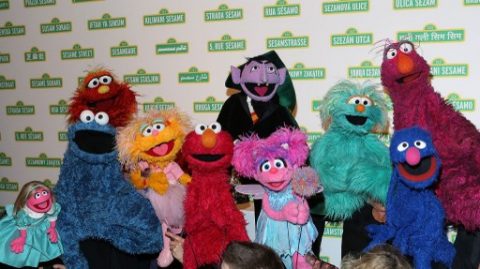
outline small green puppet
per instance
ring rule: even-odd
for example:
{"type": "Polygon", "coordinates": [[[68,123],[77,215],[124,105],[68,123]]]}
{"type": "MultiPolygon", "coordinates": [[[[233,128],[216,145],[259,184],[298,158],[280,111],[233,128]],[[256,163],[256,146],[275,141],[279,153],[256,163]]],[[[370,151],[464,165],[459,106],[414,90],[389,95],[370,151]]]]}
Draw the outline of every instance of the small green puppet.
{"type": "Polygon", "coordinates": [[[311,165],[317,172],[324,187],[325,203],[325,215],[335,220],[344,220],[349,218],[369,201],[385,202],[391,173],[391,167],[388,149],[378,138],[375,132],[386,130],[388,125],[387,108],[386,102],[381,91],[377,90],[374,84],[367,82],[363,84],[359,84],[344,80],[333,86],[327,93],[320,105],[320,114],[325,134],[315,141],[310,154],[311,165]]]}

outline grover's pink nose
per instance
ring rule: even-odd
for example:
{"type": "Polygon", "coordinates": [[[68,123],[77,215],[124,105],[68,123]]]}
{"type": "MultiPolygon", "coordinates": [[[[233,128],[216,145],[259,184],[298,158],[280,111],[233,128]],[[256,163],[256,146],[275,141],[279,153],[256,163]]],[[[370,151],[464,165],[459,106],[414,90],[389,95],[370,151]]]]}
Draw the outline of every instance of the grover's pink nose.
{"type": "Polygon", "coordinates": [[[406,154],[406,160],[408,164],[412,166],[417,165],[420,161],[420,153],[418,149],[414,147],[411,147],[407,149],[406,154]]]}

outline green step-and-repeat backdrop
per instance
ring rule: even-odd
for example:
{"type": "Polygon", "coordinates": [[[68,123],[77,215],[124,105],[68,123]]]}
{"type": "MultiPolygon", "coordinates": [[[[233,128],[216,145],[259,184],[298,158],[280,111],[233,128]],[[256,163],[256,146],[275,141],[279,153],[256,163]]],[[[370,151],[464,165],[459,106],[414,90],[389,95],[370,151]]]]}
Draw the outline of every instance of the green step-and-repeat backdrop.
{"type": "MultiPolygon", "coordinates": [[[[177,107],[189,114],[194,123],[214,121],[227,97],[224,83],[231,66],[244,63],[245,57],[254,56],[275,49],[286,64],[294,83],[298,100],[297,120],[312,141],[322,133],[321,124],[318,114],[318,102],[332,85],[343,78],[380,81],[381,49],[385,39],[409,39],[419,46],[419,51],[432,66],[434,87],[471,121],[480,127],[480,114],[477,104],[480,97],[478,86],[480,75],[480,28],[477,23],[480,12],[480,0],[310,0],[306,1],[210,0],[189,1],[119,0],[0,0],[0,206],[13,202],[21,186],[27,181],[38,180],[56,184],[66,145],[66,112],[69,99],[88,70],[101,66],[109,68],[121,79],[129,82],[139,95],[140,111],[177,107]]],[[[329,223],[326,228],[320,256],[338,265],[340,261],[341,224],[329,223]]]]}

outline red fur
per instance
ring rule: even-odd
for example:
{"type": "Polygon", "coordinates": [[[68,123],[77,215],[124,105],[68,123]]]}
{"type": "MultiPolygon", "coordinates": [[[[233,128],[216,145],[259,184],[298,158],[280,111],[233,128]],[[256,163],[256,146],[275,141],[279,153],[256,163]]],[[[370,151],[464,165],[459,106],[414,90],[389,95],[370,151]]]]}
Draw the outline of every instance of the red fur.
{"type": "Polygon", "coordinates": [[[218,264],[221,260],[221,256],[229,242],[234,240],[245,241],[249,240],[245,229],[246,223],[243,215],[236,206],[230,191],[231,187],[228,182],[229,176],[228,170],[233,153],[233,142],[231,136],[223,131],[215,135],[216,142],[214,148],[206,148],[202,143],[202,136],[192,132],[187,135],[182,151],[185,160],[192,172],[192,180],[187,189],[185,204],[185,226],[186,236],[184,244],[184,269],[191,269],[208,264],[218,264]],[[224,155],[221,159],[211,162],[201,161],[193,156],[197,154],[217,154],[224,155]]]}
{"type": "Polygon", "coordinates": [[[137,111],[136,93],[131,90],[130,86],[126,83],[117,82],[112,74],[106,70],[92,71],[87,75],[84,81],[76,91],[69,105],[68,112],[69,116],[68,121],[70,125],[80,119],[79,118],[82,111],[87,109],[95,113],[102,111],[107,113],[109,116],[109,123],[115,127],[122,127],[126,125],[137,111]],[[97,78],[104,75],[110,75],[113,79],[109,86],[110,89],[108,93],[100,94],[97,91],[98,87],[94,89],[90,89],[86,86],[93,78],[97,78]]]}
{"type": "Polygon", "coordinates": [[[382,82],[392,99],[394,111],[394,126],[396,130],[416,125],[428,130],[432,135],[434,144],[438,151],[442,161],[443,167],[437,188],[437,194],[445,209],[447,220],[457,224],[463,224],[467,230],[480,229],[480,134],[475,126],[449,104],[435,91],[430,82],[430,68],[426,61],[414,51],[404,55],[413,59],[413,69],[409,74],[419,72],[420,76],[411,82],[399,83],[398,79],[403,76],[397,69],[398,57],[389,60],[385,58],[382,64],[382,82]]]}

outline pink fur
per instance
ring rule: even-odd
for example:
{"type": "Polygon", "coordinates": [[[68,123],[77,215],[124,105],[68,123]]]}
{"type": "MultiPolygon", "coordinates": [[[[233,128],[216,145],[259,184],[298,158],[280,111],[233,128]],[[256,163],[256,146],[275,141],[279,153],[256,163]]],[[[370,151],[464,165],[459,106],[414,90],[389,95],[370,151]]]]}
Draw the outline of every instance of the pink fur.
{"type": "MultiPolygon", "coordinates": [[[[398,79],[405,75],[398,71],[398,57],[390,60],[386,58],[382,64],[382,83],[386,88],[393,102],[394,114],[394,126],[395,130],[417,125],[429,131],[432,135],[434,144],[438,151],[443,164],[443,168],[436,191],[446,211],[446,217],[451,222],[464,225],[467,230],[480,229],[480,134],[475,126],[435,91],[429,80],[430,68],[426,61],[413,50],[407,55],[413,61],[413,69],[409,74],[419,73],[419,77],[409,82],[399,83],[398,79]]],[[[391,45],[395,48],[397,43],[391,45]]]]}

